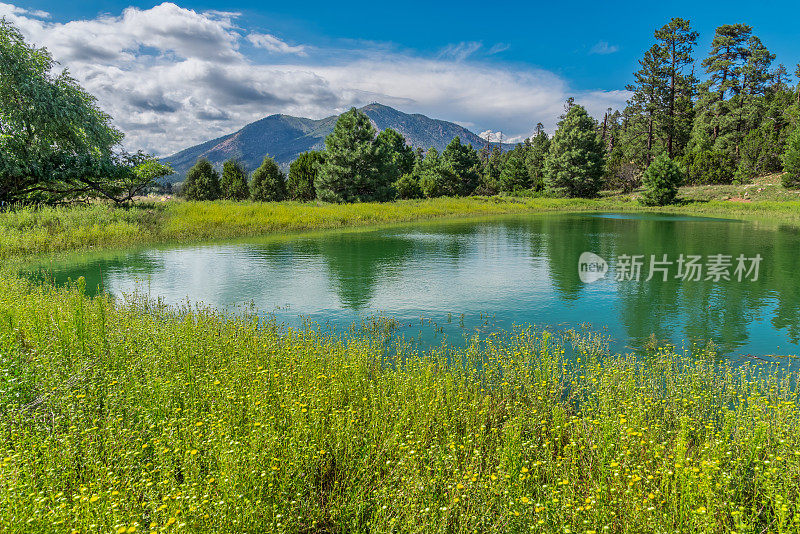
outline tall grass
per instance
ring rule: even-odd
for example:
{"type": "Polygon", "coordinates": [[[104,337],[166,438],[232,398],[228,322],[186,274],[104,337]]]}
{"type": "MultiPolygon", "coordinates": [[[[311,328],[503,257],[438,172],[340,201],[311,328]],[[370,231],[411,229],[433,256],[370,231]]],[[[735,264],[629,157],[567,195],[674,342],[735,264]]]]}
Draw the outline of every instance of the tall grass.
{"type": "Polygon", "coordinates": [[[329,336],[310,327],[287,331],[246,312],[231,318],[205,308],[168,308],[139,297],[113,303],[108,297],[86,298],[79,283],[70,288],[37,287],[17,278],[4,277],[0,299],[0,524],[14,532],[723,532],[800,532],[800,437],[795,376],[766,365],[731,366],[707,354],[699,359],[656,349],[645,360],[605,355],[593,341],[576,336],[562,340],[525,330],[490,337],[460,350],[441,348],[420,355],[397,342],[387,355],[383,328],[370,328],[345,338],[329,336]],[[574,343],[577,356],[565,359],[563,343],[574,343]]]}
{"type": "Polygon", "coordinates": [[[397,223],[451,217],[470,217],[516,213],[598,211],[643,212],[661,212],[760,219],[793,224],[800,224],[800,202],[756,202],[749,204],[713,201],[658,208],[645,208],[634,202],[613,198],[592,200],[568,199],[489,197],[471,197],[341,205],[287,202],[278,203],[190,202],[175,202],[139,205],[129,208],[118,208],[101,204],[87,206],[50,208],[30,208],[0,213],[0,258],[91,248],[114,248],[135,245],[255,236],[278,232],[289,232],[397,223]]]}

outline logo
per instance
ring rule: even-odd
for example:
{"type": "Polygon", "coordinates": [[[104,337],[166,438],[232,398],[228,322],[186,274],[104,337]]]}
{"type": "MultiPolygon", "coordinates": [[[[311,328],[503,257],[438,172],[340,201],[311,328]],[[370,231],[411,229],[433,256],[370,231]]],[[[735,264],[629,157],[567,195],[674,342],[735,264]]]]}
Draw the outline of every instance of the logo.
{"type": "Polygon", "coordinates": [[[608,264],[603,258],[591,252],[583,252],[580,256],[578,263],[578,273],[581,281],[585,283],[590,283],[598,280],[604,278],[608,270],[608,264]]]}

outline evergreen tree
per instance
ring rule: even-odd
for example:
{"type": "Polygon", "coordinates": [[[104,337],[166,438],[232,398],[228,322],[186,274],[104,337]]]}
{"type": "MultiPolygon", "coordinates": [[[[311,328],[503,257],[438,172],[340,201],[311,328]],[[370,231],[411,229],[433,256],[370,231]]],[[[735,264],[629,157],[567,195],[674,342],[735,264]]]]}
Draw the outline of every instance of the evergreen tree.
{"type": "Polygon", "coordinates": [[[219,199],[221,195],[221,191],[218,172],[213,167],[211,163],[205,158],[200,158],[188,172],[182,188],[184,197],[188,200],[198,201],[215,200],[219,199]]]}
{"type": "Polygon", "coordinates": [[[595,122],[581,105],[572,105],[560,123],[551,143],[550,150],[545,161],[545,176],[547,188],[555,193],[572,197],[594,197],[601,187],[604,168],[604,151],[595,129],[595,122]]]}
{"type": "Polygon", "coordinates": [[[382,171],[380,152],[375,139],[376,133],[366,114],[353,108],[339,116],[333,131],[325,140],[324,160],[317,175],[315,185],[318,197],[322,200],[332,202],[380,201],[389,200],[392,194],[392,183],[382,171]]]}
{"type": "Polygon", "coordinates": [[[387,128],[379,133],[376,138],[375,142],[378,148],[380,163],[381,180],[385,182],[393,183],[398,180],[401,176],[412,172],[416,161],[415,154],[413,148],[406,144],[405,138],[399,133],[391,128],[387,128]]]}
{"type": "Polygon", "coordinates": [[[635,83],[627,86],[627,90],[632,92],[626,112],[630,118],[629,126],[626,132],[626,143],[632,158],[645,168],[656,154],[663,148],[658,145],[658,135],[666,122],[665,110],[669,92],[666,77],[667,61],[666,52],[663,47],[658,44],[654,44],[639,62],[640,68],[634,75],[635,83]]]}
{"type": "Polygon", "coordinates": [[[795,99],[796,104],[800,105],[800,63],[798,63],[796,67],[795,74],[796,79],[797,77],[797,85],[795,91],[796,98],[795,99]]]}
{"type": "Polygon", "coordinates": [[[395,182],[394,186],[398,199],[416,199],[422,197],[422,191],[419,178],[414,173],[408,173],[403,175],[395,182]]]}
{"type": "Polygon", "coordinates": [[[476,150],[471,145],[466,145],[462,144],[458,135],[446,146],[441,155],[443,163],[451,168],[455,174],[457,183],[447,186],[447,189],[453,194],[450,196],[461,195],[466,196],[472,194],[478,185],[480,177],[480,159],[476,150]]]}
{"type": "Polygon", "coordinates": [[[483,195],[496,195],[500,190],[500,175],[505,162],[506,156],[498,145],[493,145],[489,151],[482,149],[481,153],[483,156],[483,167],[479,184],[476,192],[483,195]]]}
{"type": "Polygon", "coordinates": [[[235,159],[230,159],[224,162],[222,176],[220,180],[221,198],[229,200],[234,200],[239,201],[249,199],[249,190],[247,182],[247,174],[242,164],[235,159]]]}
{"type": "Polygon", "coordinates": [[[645,172],[642,179],[642,183],[645,189],[641,201],[643,204],[653,206],[660,206],[673,203],[677,195],[678,187],[683,183],[683,175],[677,164],[664,153],[661,153],[651,164],[645,172]]]}
{"type": "Polygon", "coordinates": [[[311,151],[300,154],[290,165],[287,182],[287,197],[293,200],[308,201],[316,199],[315,181],[323,161],[323,153],[318,151],[311,151]]]}
{"type": "Polygon", "coordinates": [[[500,178],[500,189],[505,192],[510,192],[514,193],[529,189],[531,186],[531,181],[528,169],[525,163],[524,150],[519,150],[515,149],[509,156],[504,165],[501,171],[500,178]]]}
{"type": "Polygon", "coordinates": [[[544,188],[544,164],[550,145],[550,140],[541,123],[537,123],[536,135],[530,140],[528,149],[525,155],[525,162],[530,180],[530,187],[537,192],[544,188]]]}
{"type": "Polygon", "coordinates": [[[458,196],[459,180],[453,168],[445,161],[433,146],[427,152],[419,167],[419,173],[420,177],[419,184],[423,194],[429,198],[445,196],[458,196]]]}
{"type": "Polygon", "coordinates": [[[683,70],[694,62],[692,54],[697,41],[698,33],[692,29],[689,21],[681,18],[672,18],[670,22],[655,32],[655,36],[664,51],[665,61],[664,69],[667,80],[667,89],[665,97],[665,108],[664,127],[667,138],[667,152],[670,158],[682,152],[683,148],[687,143],[690,135],[693,117],[693,106],[692,99],[694,95],[696,82],[692,74],[686,74],[683,70]]]}
{"type": "Polygon", "coordinates": [[[781,181],[785,187],[790,187],[795,188],[800,187],[800,126],[790,136],[788,142],[786,151],[783,157],[784,175],[781,181]]]}
{"type": "Polygon", "coordinates": [[[763,98],[772,78],[769,68],[775,56],[768,51],[757,37],[751,35],[752,27],[742,24],[719,26],[713,40],[710,55],[702,62],[710,78],[700,88],[697,106],[699,119],[694,122],[693,140],[695,151],[707,148],[730,153],[738,159],[740,145],[749,131],[758,126],[762,111],[763,98]]]}
{"type": "Polygon", "coordinates": [[[286,198],[286,185],[284,173],[280,169],[274,160],[270,157],[266,156],[261,165],[253,173],[250,185],[251,199],[258,202],[270,202],[281,201],[286,198]]]}

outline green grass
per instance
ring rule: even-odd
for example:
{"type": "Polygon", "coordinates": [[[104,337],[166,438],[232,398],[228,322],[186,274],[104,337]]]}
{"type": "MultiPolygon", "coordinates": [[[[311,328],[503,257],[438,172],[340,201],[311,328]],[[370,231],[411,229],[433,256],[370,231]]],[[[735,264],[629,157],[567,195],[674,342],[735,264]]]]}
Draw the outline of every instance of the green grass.
{"type": "Polygon", "coordinates": [[[385,351],[385,321],[338,339],[309,328],[284,331],[249,314],[226,318],[211,309],[169,309],[139,298],[123,303],[85,296],[79,284],[71,288],[37,287],[5,275],[0,297],[0,523],[10,532],[437,532],[800,532],[800,435],[796,375],[783,376],[775,366],[719,363],[712,352],[695,359],[662,348],[641,359],[604,354],[601,344],[577,334],[563,338],[526,331],[494,336],[461,350],[439,349],[420,355],[397,343],[385,351]],[[564,357],[574,342],[578,358],[564,357]]]}
{"type": "MultiPolygon", "coordinates": [[[[387,203],[370,203],[343,205],[285,202],[280,203],[188,202],[144,203],[126,209],[100,204],[86,206],[28,209],[0,213],[0,258],[76,250],[121,248],[136,245],[188,242],[349,227],[359,227],[455,217],[475,217],[519,213],[594,211],[662,212],[768,220],[793,224],[800,223],[800,200],[760,201],[749,203],[718,200],[685,200],[683,204],[659,208],[647,208],[638,204],[632,195],[607,195],[597,200],[494,197],[447,198],[387,203]]],[[[685,193],[683,198],[691,199],[692,195],[685,193]]]]}

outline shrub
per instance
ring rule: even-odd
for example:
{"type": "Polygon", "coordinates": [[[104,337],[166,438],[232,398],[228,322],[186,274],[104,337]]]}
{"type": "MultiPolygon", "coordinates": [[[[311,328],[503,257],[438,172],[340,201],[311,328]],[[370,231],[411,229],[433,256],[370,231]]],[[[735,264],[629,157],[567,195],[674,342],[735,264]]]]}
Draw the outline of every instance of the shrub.
{"type": "Polygon", "coordinates": [[[402,199],[412,199],[421,198],[422,192],[418,178],[414,175],[409,173],[403,175],[394,183],[394,187],[397,193],[397,198],[402,199]]]}
{"type": "Polygon", "coordinates": [[[712,150],[703,150],[694,155],[689,166],[688,177],[688,183],[695,184],[728,184],[732,183],[735,172],[735,164],[732,157],[724,152],[712,150]]]}
{"type": "Polygon", "coordinates": [[[683,181],[683,174],[678,165],[665,154],[661,154],[652,162],[643,175],[642,182],[645,189],[641,199],[642,204],[653,206],[659,206],[673,203],[677,195],[678,188],[683,181]]]}

